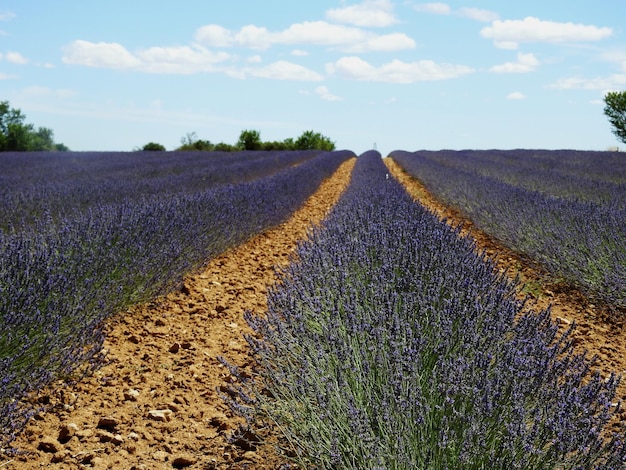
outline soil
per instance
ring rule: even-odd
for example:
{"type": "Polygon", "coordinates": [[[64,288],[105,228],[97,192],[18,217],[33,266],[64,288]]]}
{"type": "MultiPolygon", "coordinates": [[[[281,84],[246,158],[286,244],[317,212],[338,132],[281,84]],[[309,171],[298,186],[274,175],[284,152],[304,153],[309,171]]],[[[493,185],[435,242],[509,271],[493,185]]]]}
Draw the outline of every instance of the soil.
{"type": "MultiPolygon", "coordinates": [[[[255,441],[229,439],[242,423],[242,419],[234,415],[219,395],[233,379],[218,358],[222,357],[232,364],[247,368],[252,362],[244,335],[251,332],[242,317],[245,310],[260,314],[265,311],[267,287],[275,281],[275,268],[290,262],[297,243],[305,237],[312,226],[320,222],[348,184],[354,159],[341,166],[289,220],[210,261],[203,270],[186,278],[182,289],[144,305],[137,306],[110,319],[105,344],[108,362],[94,374],[73,385],[59,384],[41,392],[32,400],[47,404],[47,410],[36,415],[13,444],[18,454],[0,455],[0,469],[173,469],[278,469],[288,460],[278,454],[272,442],[280,437],[269,428],[255,441]]],[[[479,231],[457,211],[440,203],[418,182],[404,173],[391,159],[385,159],[389,172],[398,178],[418,201],[454,225],[460,224],[477,239],[477,247],[490,256],[497,256],[498,269],[520,276],[526,287],[521,294],[530,296],[536,309],[551,305],[553,318],[565,328],[576,322],[574,336],[577,346],[597,355],[597,367],[604,373],[626,373],[626,346],[622,342],[625,313],[592,302],[573,288],[555,280],[527,259],[505,248],[479,231]]],[[[620,413],[615,421],[615,427],[626,419],[626,413],[620,413]]],[[[625,382],[618,392],[620,400],[626,397],[625,382]]]]}

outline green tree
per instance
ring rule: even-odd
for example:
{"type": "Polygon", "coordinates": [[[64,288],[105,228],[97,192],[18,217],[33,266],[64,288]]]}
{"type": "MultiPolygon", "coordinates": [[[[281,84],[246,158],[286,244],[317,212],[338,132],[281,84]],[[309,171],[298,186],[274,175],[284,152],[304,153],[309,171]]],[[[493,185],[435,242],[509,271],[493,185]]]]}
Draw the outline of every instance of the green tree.
{"type": "Polygon", "coordinates": [[[311,130],[303,132],[301,136],[297,138],[294,144],[295,148],[301,150],[305,150],[316,149],[320,150],[329,151],[335,150],[335,144],[328,138],[319,133],[318,133],[311,130]]]}
{"type": "Polygon", "coordinates": [[[612,131],[615,136],[624,143],[626,143],[626,91],[620,92],[610,92],[605,95],[604,100],[605,103],[604,114],[608,117],[609,121],[613,127],[612,131]]]}
{"type": "Polygon", "coordinates": [[[167,149],[161,144],[153,142],[149,142],[142,147],[142,151],[164,151],[167,149]]]}
{"type": "Polygon", "coordinates": [[[192,151],[213,151],[215,147],[209,140],[203,140],[198,138],[196,132],[191,132],[186,134],[186,136],[181,139],[181,146],[175,150],[192,151]]]}
{"type": "Polygon", "coordinates": [[[239,140],[237,144],[238,147],[244,150],[260,150],[262,147],[262,142],[260,136],[260,132],[256,130],[243,130],[240,135],[239,140]]]}
{"type": "Polygon", "coordinates": [[[0,151],[43,151],[68,150],[66,146],[54,142],[53,132],[50,128],[40,127],[35,129],[34,125],[25,122],[25,116],[19,109],[11,108],[8,101],[2,101],[0,104],[0,151]]]}

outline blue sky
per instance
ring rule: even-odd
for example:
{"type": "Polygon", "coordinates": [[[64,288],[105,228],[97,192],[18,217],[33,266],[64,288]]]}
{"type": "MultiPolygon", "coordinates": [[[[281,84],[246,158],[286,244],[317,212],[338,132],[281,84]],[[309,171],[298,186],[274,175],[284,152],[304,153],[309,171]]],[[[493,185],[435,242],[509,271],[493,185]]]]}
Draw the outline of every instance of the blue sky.
{"type": "Polygon", "coordinates": [[[154,140],[173,150],[190,131],[211,142],[235,143],[243,129],[259,130],[262,140],[283,140],[311,129],[330,137],[339,148],[360,152],[376,147],[379,151],[431,149],[549,148],[602,149],[619,145],[602,110],[606,91],[626,89],[626,2],[619,0],[536,0],[510,1],[482,0],[423,2],[410,0],[318,1],[101,0],[4,0],[0,2],[0,99],[23,111],[29,123],[54,129],[55,139],[75,150],[132,150],[154,140]]]}

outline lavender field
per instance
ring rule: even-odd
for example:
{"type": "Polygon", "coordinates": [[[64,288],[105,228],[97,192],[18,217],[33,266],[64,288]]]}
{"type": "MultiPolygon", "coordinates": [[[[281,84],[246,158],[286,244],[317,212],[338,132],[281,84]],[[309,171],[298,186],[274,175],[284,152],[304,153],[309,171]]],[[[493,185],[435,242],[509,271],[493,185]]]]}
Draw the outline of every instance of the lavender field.
{"type": "Polygon", "coordinates": [[[492,151],[446,151],[392,152],[391,157],[411,175],[419,180],[437,197],[446,203],[459,209],[481,229],[502,242],[510,248],[535,260],[554,274],[581,289],[592,297],[624,309],[626,305],[626,156],[617,152],[593,152],[526,150],[492,151]]]}
{"type": "Polygon", "coordinates": [[[29,392],[57,379],[76,375],[81,370],[97,367],[102,344],[104,319],[135,303],[146,301],[179,285],[183,276],[204,264],[207,260],[253,235],[284,220],[346,159],[354,155],[350,152],[245,152],[234,154],[204,153],[0,153],[1,222],[0,241],[0,412],[0,447],[11,440],[35,410],[21,399],[29,392]]]}
{"type": "Polygon", "coordinates": [[[252,433],[267,422],[276,423],[285,436],[285,452],[304,468],[389,469],[560,469],[624,468],[626,445],[621,434],[604,441],[603,431],[616,409],[613,402],[618,381],[615,376],[603,377],[591,371],[589,358],[574,352],[569,330],[560,334],[548,311],[533,312],[516,298],[516,283],[496,272],[492,261],[477,253],[472,239],[463,236],[413,200],[396,180],[388,175],[378,152],[372,151],[358,157],[350,185],[327,219],[300,247],[295,258],[269,294],[269,314],[260,316],[251,311],[246,317],[255,334],[247,338],[260,367],[256,377],[230,367],[237,380],[226,399],[234,410],[246,418],[252,433]]]}
{"type": "MultiPolygon", "coordinates": [[[[357,158],[349,185],[322,225],[314,226],[268,293],[267,312],[246,312],[245,319],[255,334],[246,337],[255,366],[243,371],[223,359],[234,379],[219,388],[222,398],[247,423],[232,440],[241,442],[271,424],[282,433],[280,453],[304,468],[385,469],[624,469],[626,452],[623,428],[613,435],[619,377],[595,372],[590,358],[574,349],[572,329],[561,331],[547,310],[535,311],[517,297],[521,285],[494,270],[494,261],[477,252],[475,242],[413,200],[387,170],[378,151],[368,151],[357,158]]],[[[184,275],[195,271],[217,254],[286,219],[346,160],[355,156],[351,151],[294,152],[78,154],[0,154],[2,197],[0,243],[0,402],[1,448],[9,444],[36,409],[22,397],[56,379],[73,379],[100,366],[105,320],[129,307],[179,287],[184,275]]],[[[565,263],[558,253],[558,239],[548,241],[548,234],[570,233],[559,243],[592,249],[602,263],[589,291],[606,282],[605,301],[620,303],[624,277],[612,263],[623,260],[624,183],[618,160],[607,160],[611,173],[597,161],[591,166],[583,156],[557,158],[558,154],[526,155],[479,153],[448,161],[441,154],[394,152],[392,157],[442,197],[456,187],[467,207],[528,240],[538,240],[544,251],[552,249],[555,266],[565,263]],[[489,215],[482,194],[506,210],[489,215]],[[593,238],[596,230],[612,229],[609,238],[593,238]],[[568,232],[584,220],[585,231],[568,232]],[[534,212],[538,218],[522,225],[534,212]],[[603,242],[611,249],[598,251],[603,242]]]]}

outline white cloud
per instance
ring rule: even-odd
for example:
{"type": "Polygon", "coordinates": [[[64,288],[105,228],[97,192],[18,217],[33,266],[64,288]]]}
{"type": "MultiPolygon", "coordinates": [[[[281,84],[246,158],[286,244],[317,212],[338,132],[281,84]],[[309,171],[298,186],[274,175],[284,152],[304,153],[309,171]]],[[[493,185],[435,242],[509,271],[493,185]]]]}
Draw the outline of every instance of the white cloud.
{"type": "Polygon", "coordinates": [[[508,94],[506,98],[509,100],[522,100],[526,98],[526,96],[522,93],[517,91],[509,94],[508,94]]]}
{"type": "Polygon", "coordinates": [[[215,70],[215,65],[228,60],[231,56],[224,52],[213,52],[201,47],[180,46],[176,47],[153,47],[132,53],[123,46],[117,43],[109,43],[103,42],[97,43],[81,40],[77,40],[64,47],[63,63],[93,67],[119,69],[127,69],[151,73],[161,73],[184,74],[215,70]]]}
{"type": "Polygon", "coordinates": [[[573,77],[561,79],[550,85],[550,88],[572,90],[576,89],[585,90],[615,90],[623,88],[626,84],[626,73],[624,74],[614,74],[607,77],[583,78],[577,77],[573,77]]]}
{"type": "Polygon", "coordinates": [[[16,78],[16,76],[7,74],[5,73],[0,72],[0,80],[6,80],[16,78]]]}
{"type": "Polygon", "coordinates": [[[259,55],[254,55],[249,57],[245,60],[249,63],[260,63],[263,61],[261,56],[259,55]]]}
{"type": "Polygon", "coordinates": [[[612,28],[589,25],[548,21],[541,20],[535,17],[527,17],[522,20],[496,20],[489,26],[482,29],[481,34],[484,38],[492,39],[496,47],[508,49],[519,48],[519,43],[532,42],[563,43],[597,41],[613,35],[612,28]]]}
{"type": "Polygon", "coordinates": [[[382,35],[375,34],[356,27],[334,24],[323,21],[310,21],[290,25],[287,29],[276,32],[272,32],[263,27],[251,25],[244,26],[237,32],[233,32],[216,25],[209,25],[199,28],[195,35],[195,39],[202,44],[211,47],[218,47],[237,46],[255,49],[266,49],[276,44],[287,45],[305,44],[332,47],[347,52],[384,51],[410,49],[415,48],[415,41],[402,33],[397,33],[382,35]]]}
{"type": "Polygon", "coordinates": [[[319,74],[300,65],[281,60],[273,63],[261,68],[245,70],[246,74],[252,76],[262,78],[277,80],[312,81],[320,81],[324,78],[319,74]]]}
{"type": "Polygon", "coordinates": [[[412,83],[422,81],[431,81],[451,79],[474,72],[472,68],[466,66],[450,64],[438,64],[429,60],[408,63],[399,60],[395,60],[377,67],[372,65],[358,57],[351,56],[342,58],[333,63],[327,64],[326,69],[328,73],[340,75],[345,78],[366,81],[397,83],[412,83]]]}
{"type": "Polygon", "coordinates": [[[464,7],[454,11],[448,4],[440,2],[435,2],[433,3],[427,3],[414,5],[414,9],[419,12],[443,15],[455,15],[483,22],[490,22],[499,18],[498,14],[492,11],[475,8],[464,7]]]}
{"type": "Polygon", "coordinates": [[[527,73],[535,70],[540,64],[539,60],[531,53],[520,53],[517,54],[517,62],[509,62],[491,67],[490,71],[497,73],[527,73]]]}
{"type": "Polygon", "coordinates": [[[7,61],[16,64],[24,64],[28,63],[28,59],[27,59],[19,53],[17,52],[6,52],[2,57],[7,61]]]}
{"type": "Polygon", "coordinates": [[[343,99],[338,96],[332,94],[326,86],[319,86],[315,88],[315,92],[318,96],[324,100],[329,101],[339,101],[343,99]]]}
{"type": "Polygon", "coordinates": [[[310,54],[306,51],[298,49],[293,49],[290,54],[294,56],[302,57],[307,56],[310,54]]]}
{"type": "Polygon", "coordinates": [[[393,13],[393,5],[390,0],[365,0],[363,3],[342,8],[328,10],[326,13],[326,18],[332,21],[351,24],[364,27],[386,27],[398,22],[393,13]]]}
{"type": "Polygon", "coordinates": [[[210,45],[214,47],[227,47],[232,46],[235,42],[234,36],[230,30],[219,25],[214,24],[210,24],[201,27],[196,31],[195,36],[196,41],[210,45]]]}
{"type": "Polygon", "coordinates": [[[417,11],[443,15],[451,14],[452,10],[450,6],[444,3],[438,2],[434,2],[432,3],[427,3],[414,5],[414,9],[417,11]]]}

